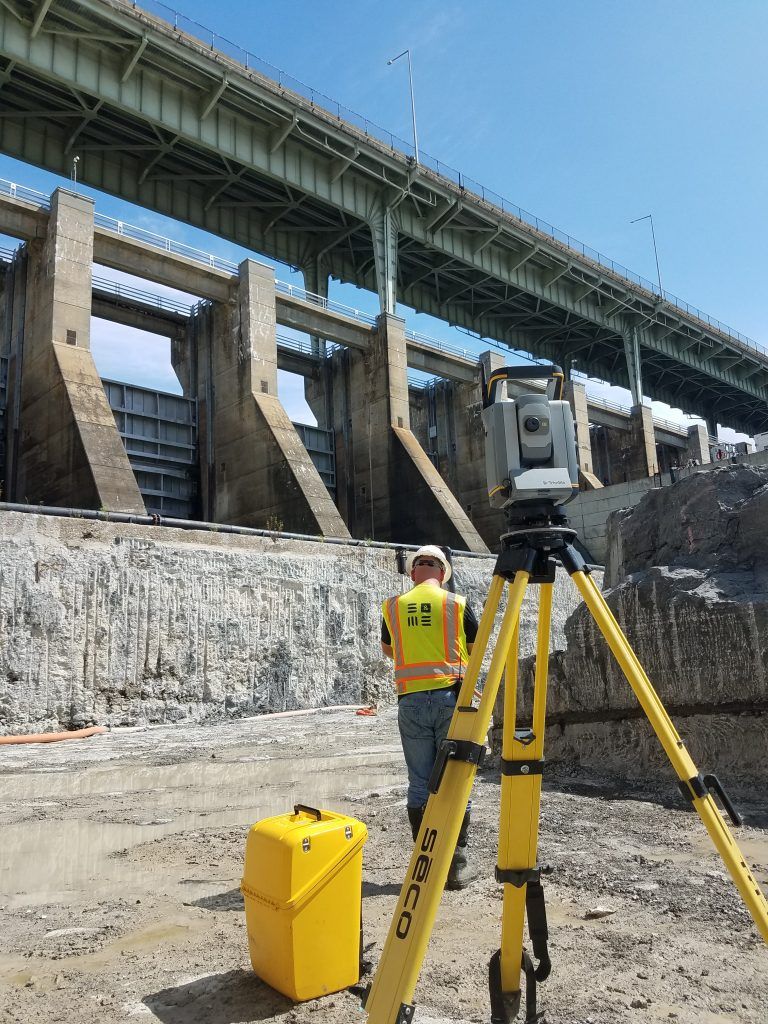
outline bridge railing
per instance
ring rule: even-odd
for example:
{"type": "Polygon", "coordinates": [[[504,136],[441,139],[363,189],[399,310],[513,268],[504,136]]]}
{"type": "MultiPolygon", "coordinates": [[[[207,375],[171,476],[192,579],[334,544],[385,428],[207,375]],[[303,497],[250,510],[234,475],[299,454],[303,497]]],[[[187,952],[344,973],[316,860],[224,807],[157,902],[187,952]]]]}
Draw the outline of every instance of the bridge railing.
{"type": "MultiPolygon", "coordinates": [[[[288,349],[310,358],[321,359],[322,355],[318,354],[310,340],[287,335],[277,331],[276,337],[279,348],[288,349]]],[[[336,350],[345,347],[332,342],[326,342],[325,349],[325,355],[330,355],[336,350]]]]}
{"type": "Polygon", "coordinates": [[[46,209],[50,209],[50,196],[46,194],[11,181],[0,179],[0,193],[29,202],[46,209]]]}
{"type": "Polygon", "coordinates": [[[275,287],[277,292],[313,304],[329,311],[341,314],[369,326],[376,326],[376,317],[358,309],[308,291],[304,288],[295,284],[282,281],[276,278],[275,287]]]}
{"type": "MultiPolygon", "coordinates": [[[[289,90],[330,115],[413,161],[416,157],[413,144],[312,87],[229,39],[157,0],[141,0],[140,4],[125,1],[130,8],[138,6],[156,15],[209,48],[225,55],[248,70],[257,72],[276,83],[280,90],[289,90]]],[[[526,210],[420,148],[419,165],[451,181],[461,189],[472,193],[486,203],[514,217],[537,231],[634,284],[757,352],[765,352],[765,347],[669,292],[659,288],[658,284],[636,273],[526,210]]]]}
{"type": "Polygon", "coordinates": [[[135,240],[175,255],[181,256],[204,264],[211,268],[233,274],[237,273],[238,265],[234,262],[147,230],[127,223],[125,221],[96,212],[94,218],[96,225],[128,238],[135,240]]]}
{"type": "Polygon", "coordinates": [[[181,302],[175,299],[137,288],[99,276],[92,276],[92,286],[94,290],[113,295],[117,298],[121,298],[147,306],[151,306],[165,312],[173,312],[185,316],[191,316],[193,304],[181,302]]]}
{"type": "MultiPolygon", "coordinates": [[[[592,396],[588,396],[588,404],[627,417],[630,413],[630,408],[617,402],[602,398],[592,396]]],[[[653,417],[654,426],[655,425],[673,432],[682,434],[687,433],[687,425],[655,415],[653,417]]]]}

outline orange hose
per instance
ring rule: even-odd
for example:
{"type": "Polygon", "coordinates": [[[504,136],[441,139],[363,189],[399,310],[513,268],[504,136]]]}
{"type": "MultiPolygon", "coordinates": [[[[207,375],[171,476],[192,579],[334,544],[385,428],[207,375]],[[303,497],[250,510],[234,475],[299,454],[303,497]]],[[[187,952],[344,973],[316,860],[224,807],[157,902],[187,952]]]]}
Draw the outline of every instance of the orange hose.
{"type": "Polygon", "coordinates": [[[85,738],[93,735],[109,732],[104,726],[93,726],[78,730],[54,733],[33,734],[12,736],[0,736],[0,744],[44,743],[85,738]]]}

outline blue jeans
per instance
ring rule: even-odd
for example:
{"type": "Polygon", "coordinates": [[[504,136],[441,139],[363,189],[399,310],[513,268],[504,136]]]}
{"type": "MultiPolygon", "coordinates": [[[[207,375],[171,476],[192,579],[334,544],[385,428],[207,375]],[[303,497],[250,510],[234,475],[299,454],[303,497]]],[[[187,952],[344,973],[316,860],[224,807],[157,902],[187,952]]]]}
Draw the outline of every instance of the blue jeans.
{"type": "Polygon", "coordinates": [[[448,688],[406,694],[398,700],[398,724],[408,772],[407,806],[412,807],[424,807],[429,795],[427,785],[440,743],[446,738],[456,703],[456,695],[453,689],[448,688]]]}

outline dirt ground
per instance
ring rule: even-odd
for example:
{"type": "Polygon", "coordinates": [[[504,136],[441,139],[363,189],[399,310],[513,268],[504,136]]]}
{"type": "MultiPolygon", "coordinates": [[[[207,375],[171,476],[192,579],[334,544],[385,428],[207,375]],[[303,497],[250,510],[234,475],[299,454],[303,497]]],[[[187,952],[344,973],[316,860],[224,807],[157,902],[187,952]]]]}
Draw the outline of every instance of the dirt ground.
{"type": "MultiPolygon", "coordinates": [[[[364,820],[370,832],[364,858],[363,916],[368,958],[377,961],[411,850],[405,817],[405,778],[393,709],[369,719],[342,711],[193,728],[167,727],[47,746],[1,748],[0,764],[0,1022],[87,1024],[143,1020],[174,1024],[243,1024],[274,1019],[289,1024],[343,1024],[362,1021],[358,998],[347,992],[295,1006],[254,977],[249,964],[240,880],[246,834],[251,822],[303,802],[341,811],[364,820]]],[[[768,953],[695,815],[685,810],[673,781],[662,793],[615,790],[608,782],[561,772],[546,776],[541,828],[541,861],[555,868],[546,883],[554,971],[539,993],[550,1024],[676,1021],[680,1024],[762,1023],[768,1021],[768,953]]],[[[494,882],[499,788],[498,772],[487,768],[475,784],[472,852],[482,876],[466,893],[445,893],[416,997],[420,1024],[488,1020],[487,963],[498,942],[502,889],[494,882]]],[[[768,884],[768,797],[763,793],[738,799],[746,823],[737,836],[763,888],[768,884]]]]}

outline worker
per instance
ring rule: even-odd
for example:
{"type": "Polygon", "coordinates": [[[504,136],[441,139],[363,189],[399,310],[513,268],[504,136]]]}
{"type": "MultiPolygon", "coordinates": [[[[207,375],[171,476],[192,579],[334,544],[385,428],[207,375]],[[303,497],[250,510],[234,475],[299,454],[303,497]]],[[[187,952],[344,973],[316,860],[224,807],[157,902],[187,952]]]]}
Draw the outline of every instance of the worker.
{"type": "MultiPolygon", "coordinates": [[[[443,588],[450,578],[452,570],[448,558],[439,547],[427,544],[408,557],[406,568],[415,587],[403,594],[386,600],[382,606],[381,642],[383,654],[393,659],[398,700],[398,724],[408,772],[407,812],[415,843],[429,794],[428,782],[439,746],[447,735],[470,652],[477,633],[477,620],[466,599],[443,588]]],[[[471,803],[465,813],[446,883],[448,889],[462,889],[477,876],[468,863],[466,851],[470,819],[471,803]]]]}

